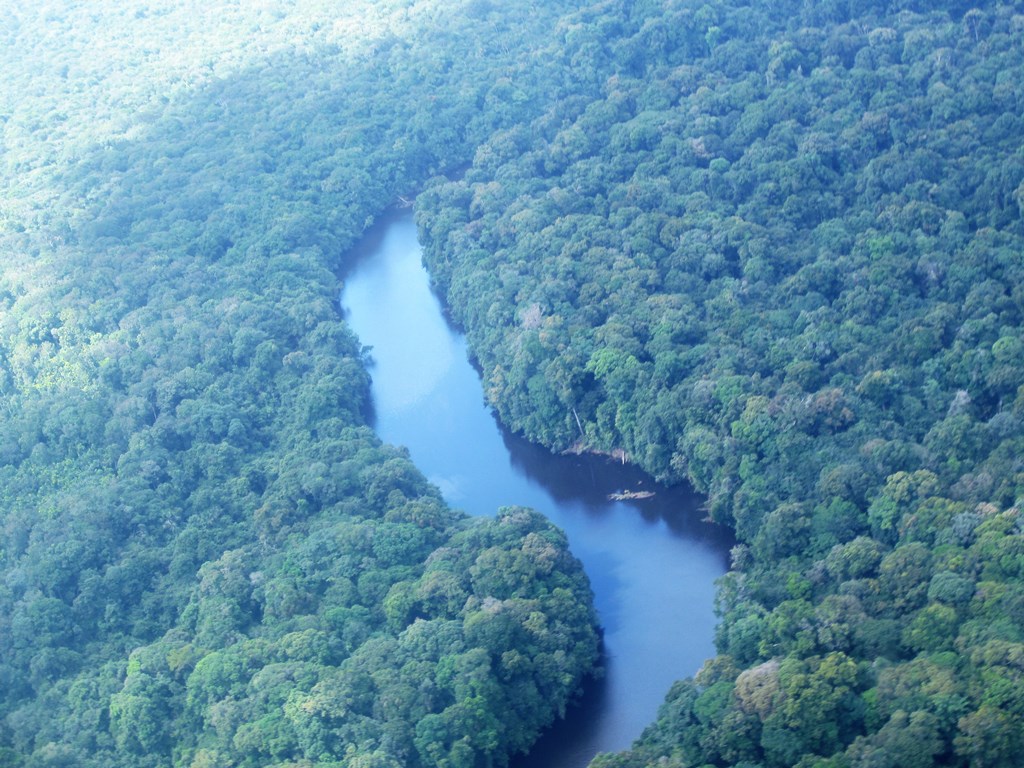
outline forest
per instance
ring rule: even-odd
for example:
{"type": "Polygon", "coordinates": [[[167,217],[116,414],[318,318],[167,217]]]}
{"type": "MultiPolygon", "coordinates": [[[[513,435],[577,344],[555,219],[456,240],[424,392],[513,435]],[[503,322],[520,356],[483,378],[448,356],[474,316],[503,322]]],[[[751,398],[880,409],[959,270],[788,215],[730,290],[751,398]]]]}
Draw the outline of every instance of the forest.
{"type": "Polygon", "coordinates": [[[341,319],[336,300],[345,254],[371,222],[399,198],[413,199],[431,278],[468,338],[490,404],[506,426],[555,451],[619,451],[663,483],[689,482],[706,497],[707,515],[736,532],[731,569],[718,585],[717,653],[695,677],[674,684],[658,716],[629,752],[597,756],[591,768],[838,768],[1019,765],[1024,739],[1024,1],[613,0],[500,3],[483,0],[282,0],[202,6],[163,0],[13,0],[0,11],[0,326],[0,766],[291,766],[487,768],[504,765],[562,713],[599,662],[599,631],[587,580],[562,534],[535,512],[510,506],[481,519],[450,509],[400,448],[381,444],[369,427],[367,352],[341,319]]]}
{"type": "Polygon", "coordinates": [[[631,754],[595,761],[603,768],[651,765],[821,766],[1018,765],[1024,729],[1021,689],[1024,456],[1024,334],[1024,194],[1022,30],[1020,3],[917,8],[883,2],[856,14],[841,4],[719,3],[616,17],[617,41],[582,31],[566,44],[579,60],[611,57],[619,63],[600,95],[567,114],[563,104],[482,144],[462,178],[435,181],[420,198],[419,219],[432,273],[469,337],[483,371],[490,401],[506,422],[553,449],[621,449],[660,480],[688,480],[707,496],[708,514],[737,532],[732,569],[719,586],[718,654],[694,680],[677,684],[657,721],[631,754]]]}
{"type": "Polygon", "coordinates": [[[287,2],[255,11],[221,3],[206,12],[169,0],[163,3],[25,3],[4,14],[4,109],[0,305],[0,416],[6,438],[0,448],[0,766],[343,766],[350,768],[503,765],[564,710],[597,663],[599,643],[589,584],[562,535],[534,512],[509,507],[479,520],[449,509],[400,448],[382,445],[369,428],[366,352],[339,317],[339,261],[375,214],[436,171],[469,162],[468,148],[505,119],[476,109],[489,93],[485,83],[469,89],[471,45],[495,49],[493,63],[517,72],[545,18],[518,44],[496,18],[490,38],[460,34],[472,19],[454,19],[433,4],[349,4],[349,17],[338,16],[329,3],[292,9],[287,2]]]}

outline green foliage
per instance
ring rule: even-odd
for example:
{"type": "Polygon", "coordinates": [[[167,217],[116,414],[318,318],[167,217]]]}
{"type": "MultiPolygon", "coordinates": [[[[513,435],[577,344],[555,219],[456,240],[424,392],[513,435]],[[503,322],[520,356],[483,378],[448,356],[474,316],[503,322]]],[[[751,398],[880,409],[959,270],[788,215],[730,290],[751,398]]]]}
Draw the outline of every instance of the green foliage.
{"type": "Polygon", "coordinates": [[[690,480],[740,540],[733,570],[720,586],[719,656],[693,681],[679,683],[633,752],[595,760],[597,766],[1011,765],[1020,752],[1024,710],[1019,693],[1024,620],[1022,308],[1024,304],[1020,13],[1014,3],[679,2],[575,4],[310,3],[187,9],[159,0],[135,5],[45,3],[0,19],[5,100],[0,292],[0,521],[0,760],[12,765],[501,765],[561,711],[597,652],[587,588],[560,535],[521,509],[473,524],[450,512],[401,452],[381,446],[368,430],[365,354],[335,310],[339,257],[390,202],[414,193],[427,262],[483,369],[487,397],[507,425],[551,447],[616,451],[666,481],[690,480]]]}
{"type": "Polygon", "coordinates": [[[506,424],[553,448],[577,447],[619,452],[664,481],[690,480],[707,497],[710,516],[733,527],[741,544],[719,595],[719,651],[741,669],[674,700],[633,751],[597,765],[1009,765],[1021,726],[1014,697],[994,682],[1005,666],[974,651],[988,643],[1021,641],[1021,338],[1024,277],[1019,102],[1024,72],[1017,5],[721,2],[601,6],[601,23],[614,25],[607,80],[572,113],[553,106],[512,153],[499,154],[505,136],[486,143],[458,180],[436,179],[418,199],[418,219],[429,265],[490,382],[488,397],[506,424]],[[882,690],[900,703],[881,706],[882,690]]]}
{"type": "Polygon", "coordinates": [[[448,8],[436,2],[215,4],[201,9],[152,0],[138,3],[46,3],[1,14],[4,118],[0,228],[0,416],[6,437],[0,458],[0,761],[10,765],[233,766],[281,765],[408,766],[504,764],[560,714],[597,660],[597,639],[588,583],[561,536],[533,513],[508,509],[496,520],[468,520],[448,508],[402,451],[382,446],[369,429],[367,357],[335,306],[342,256],[382,210],[436,174],[464,166],[483,139],[539,113],[560,94],[560,83],[536,76],[536,52],[558,43],[557,20],[575,6],[556,2],[530,13],[486,3],[448,8]]]}

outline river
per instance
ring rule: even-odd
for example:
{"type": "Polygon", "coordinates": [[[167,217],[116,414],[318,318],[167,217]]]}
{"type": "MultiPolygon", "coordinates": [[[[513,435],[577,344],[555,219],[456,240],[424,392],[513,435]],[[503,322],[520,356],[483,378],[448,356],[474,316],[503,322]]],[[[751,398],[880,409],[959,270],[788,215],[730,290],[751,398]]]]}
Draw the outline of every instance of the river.
{"type": "Polygon", "coordinates": [[[713,581],[725,572],[731,538],[725,530],[701,521],[700,500],[686,489],[662,489],[637,469],[598,456],[556,456],[503,430],[484,401],[480,379],[468,359],[464,337],[446,321],[440,302],[430,290],[411,212],[403,210],[377,222],[351,256],[341,298],[344,316],[363,344],[371,347],[375,428],[384,441],[407,447],[414,462],[440,489],[450,505],[476,515],[493,515],[500,506],[515,504],[537,508],[566,532],[573,553],[581,560],[590,578],[604,634],[606,677],[590,685],[579,705],[545,735],[529,754],[514,761],[515,768],[583,768],[597,752],[625,750],[653,718],[672,681],[694,674],[714,649],[713,581]],[[636,501],[608,501],[608,494],[625,490],[654,490],[655,497],[636,501]]]}

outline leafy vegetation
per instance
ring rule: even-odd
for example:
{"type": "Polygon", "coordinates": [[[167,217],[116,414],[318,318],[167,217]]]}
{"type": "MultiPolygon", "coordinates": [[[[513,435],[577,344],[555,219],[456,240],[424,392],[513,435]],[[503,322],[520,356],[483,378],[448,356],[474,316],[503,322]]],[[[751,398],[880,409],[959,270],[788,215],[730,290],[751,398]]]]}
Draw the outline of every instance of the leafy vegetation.
{"type": "Polygon", "coordinates": [[[695,680],[676,685],[659,719],[631,753],[597,759],[602,768],[650,765],[725,766],[1009,765],[1018,760],[1024,713],[1017,696],[1020,619],[1024,429],[1024,267],[1021,16],[1019,3],[940,4],[724,3],[603,4],[566,41],[566,56],[593,71],[613,62],[599,98],[554,104],[533,122],[499,132],[477,150],[472,167],[458,180],[437,180],[419,199],[419,220],[431,270],[478,357],[492,404],[509,424],[555,449],[620,450],[664,481],[688,479],[707,495],[710,515],[737,531],[733,569],[720,586],[719,654],[695,680]]]}
{"type": "Polygon", "coordinates": [[[587,580],[559,533],[530,511],[507,509],[495,520],[470,520],[448,508],[400,450],[382,446],[366,425],[368,382],[361,348],[336,311],[339,260],[375,214],[430,174],[468,162],[474,145],[508,118],[479,108],[497,85],[474,77],[482,61],[514,78],[551,26],[547,12],[516,23],[484,2],[470,16],[429,3],[350,3],[344,16],[325,4],[196,9],[173,2],[17,4],[4,15],[4,198],[0,222],[0,417],[6,439],[0,449],[0,765],[236,766],[240,765],[431,766],[502,765],[560,713],[597,660],[597,639],[587,580]]]}
{"type": "Polygon", "coordinates": [[[429,265],[484,370],[488,398],[507,424],[554,449],[620,450],[663,481],[688,480],[707,496],[710,516],[736,529],[733,569],[720,586],[719,653],[694,680],[676,683],[658,719],[629,753],[597,757],[595,767],[1013,765],[1022,747],[1024,356],[1023,10],[1019,2],[622,2],[525,4],[389,2],[223,4],[206,12],[156,0],[146,3],[13,3],[0,18],[4,72],[0,284],[0,510],[0,761],[15,765],[501,765],[562,709],[597,654],[586,582],[556,531],[524,509],[473,522],[447,509],[399,449],[382,447],[365,426],[367,383],[362,350],[335,311],[339,259],[372,218],[400,195],[415,195],[429,265]]]}

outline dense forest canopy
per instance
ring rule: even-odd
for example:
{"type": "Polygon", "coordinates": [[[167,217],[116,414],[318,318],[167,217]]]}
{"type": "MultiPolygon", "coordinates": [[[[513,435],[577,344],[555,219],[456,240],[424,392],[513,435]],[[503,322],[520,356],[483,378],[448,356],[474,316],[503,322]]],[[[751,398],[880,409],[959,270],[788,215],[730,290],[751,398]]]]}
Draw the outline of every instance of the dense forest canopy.
{"type": "Polygon", "coordinates": [[[1021,693],[1024,455],[1024,150],[1024,15],[1020,3],[957,3],[668,3],[657,14],[644,6],[603,4],[600,23],[565,41],[572,57],[616,62],[598,98],[571,106],[558,102],[531,123],[501,131],[477,150],[472,167],[458,180],[436,180],[419,200],[419,220],[432,274],[468,332],[493,405],[509,424],[555,449],[621,450],[662,480],[688,479],[708,495],[709,514],[737,531],[733,568],[720,586],[719,654],[695,680],[677,685],[657,722],[631,754],[597,760],[600,765],[896,766],[1018,764],[1024,725],[1021,693]]]}
{"type": "MultiPolygon", "coordinates": [[[[561,5],[518,19],[486,4],[347,3],[182,4],[175,2],[8,3],[0,19],[4,56],[0,312],[0,416],[6,437],[0,460],[0,765],[265,765],[423,766],[502,765],[562,711],[596,661],[598,644],[589,586],[560,533],[528,510],[504,509],[496,520],[472,520],[448,509],[400,449],[382,446],[367,426],[368,385],[363,349],[338,316],[339,260],[376,213],[435,173],[468,163],[475,145],[510,118],[482,108],[499,83],[476,75],[485,64],[509,80],[529,75],[532,48],[546,44],[561,5]]],[[[539,113],[545,96],[534,86],[536,102],[516,114],[539,113]]]]}
{"type": "Polygon", "coordinates": [[[429,269],[469,337],[492,406],[509,426],[554,449],[619,450],[663,481],[692,481],[740,541],[720,590],[719,655],[672,690],[657,720],[630,753],[597,757],[594,766],[997,766],[1018,763],[1024,737],[1024,464],[1024,2],[676,0],[536,3],[272,0],[260,3],[13,1],[0,10],[0,175],[0,421],[0,765],[500,766],[563,709],[598,655],[588,585],[560,533],[526,509],[474,521],[448,508],[400,450],[381,445],[368,428],[365,352],[337,315],[340,260],[371,220],[401,195],[414,196],[429,269]]]}

